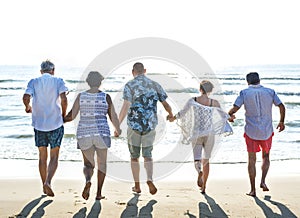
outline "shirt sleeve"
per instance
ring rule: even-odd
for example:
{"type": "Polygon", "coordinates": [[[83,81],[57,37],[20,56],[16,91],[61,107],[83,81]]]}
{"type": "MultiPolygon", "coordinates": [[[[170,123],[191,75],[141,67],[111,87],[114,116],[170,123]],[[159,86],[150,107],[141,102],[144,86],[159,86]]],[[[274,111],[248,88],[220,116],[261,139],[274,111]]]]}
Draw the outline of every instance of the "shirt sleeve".
{"type": "Polygon", "coordinates": [[[236,100],[235,99],[234,105],[239,106],[237,107],[241,107],[244,103],[244,95],[243,91],[240,91],[240,93],[236,100]]]}
{"type": "Polygon", "coordinates": [[[28,84],[24,94],[29,94],[31,96],[35,95],[34,94],[34,81],[35,80],[31,79],[28,84]]]}
{"type": "Polygon", "coordinates": [[[280,105],[282,103],[275,91],[274,90],[274,94],[273,101],[276,106],[280,105]]]}
{"type": "Polygon", "coordinates": [[[161,84],[160,86],[157,82],[157,92],[160,103],[161,102],[165,101],[167,98],[168,97],[165,91],[161,86],[161,84]]]}
{"type": "Polygon", "coordinates": [[[123,95],[123,99],[128,101],[132,103],[133,96],[132,95],[131,90],[128,85],[127,83],[124,88],[123,95]]]}
{"type": "Polygon", "coordinates": [[[185,115],[190,108],[192,104],[192,101],[194,101],[194,99],[189,99],[186,103],[182,110],[179,111],[176,116],[179,118],[185,115]]]}
{"type": "Polygon", "coordinates": [[[58,82],[58,86],[59,94],[63,93],[68,91],[68,89],[65,85],[65,82],[63,81],[64,80],[59,78],[58,82]]]}

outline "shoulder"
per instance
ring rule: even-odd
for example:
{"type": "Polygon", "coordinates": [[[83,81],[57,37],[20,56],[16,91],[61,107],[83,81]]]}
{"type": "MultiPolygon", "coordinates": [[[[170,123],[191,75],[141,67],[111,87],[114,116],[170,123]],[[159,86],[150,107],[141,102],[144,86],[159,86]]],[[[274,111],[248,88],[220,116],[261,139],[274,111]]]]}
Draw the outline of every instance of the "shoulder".
{"type": "Polygon", "coordinates": [[[39,79],[37,78],[33,78],[29,80],[28,84],[32,84],[39,79]]]}
{"type": "Polygon", "coordinates": [[[130,80],[125,84],[124,88],[125,88],[129,89],[137,83],[133,78],[132,80],[130,80]]]}
{"type": "Polygon", "coordinates": [[[211,102],[212,105],[210,106],[215,107],[220,107],[220,105],[219,101],[215,99],[211,99],[212,103],[211,102]]]}
{"type": "Polygon", "coordinates": [[[270,92],[275,92],[275,90],[267,87],[261,86],[262,89],[267,91],[270,92]]]}

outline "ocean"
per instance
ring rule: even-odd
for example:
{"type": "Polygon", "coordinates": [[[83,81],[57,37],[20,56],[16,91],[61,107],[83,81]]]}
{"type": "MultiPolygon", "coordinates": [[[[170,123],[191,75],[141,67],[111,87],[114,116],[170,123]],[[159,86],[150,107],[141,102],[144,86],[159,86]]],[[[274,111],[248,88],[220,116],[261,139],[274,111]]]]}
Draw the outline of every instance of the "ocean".
{"type": "MultiPolygon", "coordinates": [[[[300,160],[300,65],[259,65],[257,66],[234,66],[216,70],[214,74],[214,79],[219,84],[212,96],[220,100],[224,110],[228,111],[241,90],[247,87],[245,76],[248,72],[257,71],[260,75],[262,85],[275,90],[286,107],[286,130],[280,133],[275,129],[279,119],[279,110],[275,105],[273,109],[274,131],[273,145],[270,156],[272,161],[293,160],[300,160]]],[[[31,114],[25,114],[22,97],[28,82],[32,78],[40,76],[39,66],[0,66],[0,152],[0,159],[38,160],[38,150],[34,145],[34,135],[31,123],[31,114]]],[[[190,145],[181,144],[181,136],[179,127],[175,123],[168,123],[165,119],[166,113],[159,103],[158,107],[159,123],[157,130],[157,137],[153,152],[154,161],[158,163],[169,163],[174,162],[181,163],[192,162],[192,155],[190,145]]],[[[146,74],[161,83],[169,96],[168,100],[172,106],[175,113],[182,108],[184,104],[190,97],[199,95],[198,88],[200,79],[210,79],[210,75],[203,74],[203,78],[197,78],[181,69],[181,73],[175,72],[177,68],[170,68],[166,71],[166,66],[159,72],[149,69],[146,74]],[[170,87],[169,79],[177,81],[180,85],[170,87]]],[[[236,115],[237,119],[232,125],[234,134],[226,137],[221,137],[216,146],[216,151],[210,162],[214,163],[231,164],[247,162],[247,153],[243,136],[244,128],[244,113],[242,108],[236,115]]],[[[132,78],[131,68],[125,69],[127,65],[117,69],[106,76],[101,89],[111,95],[118,114],[122,103],[122,90],[125,83],[132,78]]],[[[63,78],[70,92],[68,96],[69,105],[67,110],[70,110],[78,91],[85,89],[84,83],[81,78],[85,69],[78,67],[57,67],[55,75],[63,78]]],[[[82,161],[81,153],[76,147],[76,121],[65,124],[65,133],[61,148],[60,161],[82,161]]],[[[123,134],[118,138],[112,138],[112,146],[109,150],[108,162],[128,162],[129,158],[126,136],[126,121],[122,123],[123,134]]]]}

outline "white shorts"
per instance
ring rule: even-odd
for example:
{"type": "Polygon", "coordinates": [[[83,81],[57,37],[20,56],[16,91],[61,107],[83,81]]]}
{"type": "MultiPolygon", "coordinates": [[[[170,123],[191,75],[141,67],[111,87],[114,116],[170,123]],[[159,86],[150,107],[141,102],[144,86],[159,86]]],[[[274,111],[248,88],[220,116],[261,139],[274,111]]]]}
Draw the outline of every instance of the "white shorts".
{"type": "Polygon", "coordinates": [[[193,150],[194,160],[208,159],[212,156],[211,155],[215,141],[215,136],[211,134],[212,135],[210,135],[199,137],[194,141],[192,142],[193,150]],[[203,156],[202,158],[202,154],[203,152],[203,156]]]}
{"type": "Polygon", "coordinates": [[[82,150],[86,150],[91,148],[93,145],[95,148],[102,149],[106,149],[110,147],[111,145],[111,140],[110,136],[91,136],[89,137],[78,138],[77,140],[78,148],[82,150]]]}

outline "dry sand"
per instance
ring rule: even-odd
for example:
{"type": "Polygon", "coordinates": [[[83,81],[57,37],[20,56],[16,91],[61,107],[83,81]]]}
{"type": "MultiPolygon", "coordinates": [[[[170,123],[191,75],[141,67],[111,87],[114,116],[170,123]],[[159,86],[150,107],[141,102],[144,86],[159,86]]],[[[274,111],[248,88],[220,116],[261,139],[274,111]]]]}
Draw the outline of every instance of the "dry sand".
{"type": "MultiPolygon", "coordinates": [[[[71,170],[69,164],[60,163],[59,170],[53,181],[53,189],[56,197],[49,197],[42,195],[42,186],[36,173],[31,177],[23,175],[14,177],[12,172],[7,176],[0,176],[0,217],[43,217],[108,217],[173,217],[257,217],[300,217],[300,176],[298,168],[300,161],[283,161],[271,163],[270,173],[267,178],[267,182],[270,192],[263,192],[259,187],[260,169],[257,165],[257,197],[253,198],[246,195],[249,190],[249,183],[245,164],[229,164],[223,165],[215,164],[211,165],[211,172],[208,183],[206,196],[201,194],[196,184],[196,176],[194,172],[192,163],[187,164],[170,176],[162,180],[156,182],[159,192],[155,195],[150,195],[146,184],[142,183],[142,193],[138,196],[130,192],[132,183],[119,181],[107,178],[103,188],[103,194],[107,197],[100,201],[95,201],[96,185],[96,175],[93,179],[90,198],[86,201],[80,196],[84,183],[83,176],[78,168],[79,163],[71,170]],[[78,172],[75,178],[69,178],[70,174],[63,175],[63,171],[78,172]]],[[[1,161],[1,169],[8,169],[3,164],[17,161],[1,161]]],[[[37,167],[31,164],[29,169],[34,168],[37,172],[37,167]]]]}

